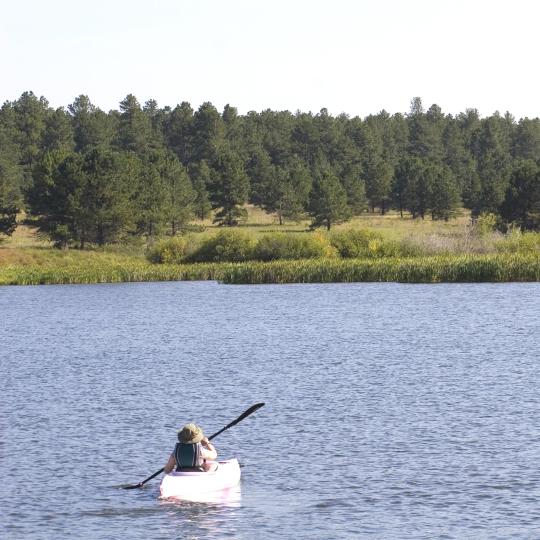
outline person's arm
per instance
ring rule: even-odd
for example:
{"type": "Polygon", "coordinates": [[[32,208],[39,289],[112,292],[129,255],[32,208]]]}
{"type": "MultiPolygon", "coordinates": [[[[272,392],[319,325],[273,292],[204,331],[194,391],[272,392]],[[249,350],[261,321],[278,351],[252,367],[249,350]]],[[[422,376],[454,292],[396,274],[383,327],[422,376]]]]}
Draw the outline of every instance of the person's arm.
{"type": "Polygon", "coordinates": [[[201,442],[203,448],[202,449],[202,458],[206,460],[213,461],[217,459],[217,452],[213,444],[205,437],[201,442]]]}
{"type": "Polygon", "coordinates": [[[176,462],[175,458],[173,454],[172,453],[169,457],[168,461],[164,468],[164,472],[167,474],[169,473],[175,468],[176,462]]]}

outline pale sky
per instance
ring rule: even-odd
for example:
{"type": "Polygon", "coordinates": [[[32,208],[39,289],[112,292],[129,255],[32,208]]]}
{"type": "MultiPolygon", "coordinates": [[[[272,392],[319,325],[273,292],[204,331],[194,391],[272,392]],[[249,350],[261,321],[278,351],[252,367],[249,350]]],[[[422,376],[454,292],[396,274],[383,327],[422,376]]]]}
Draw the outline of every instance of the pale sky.
{"type": "Polygon", "coordinates": [[[408,112],[411,97],[421,96],[426,107],[435,102],[446,112],[455,114],[468,108],[477,108],[483,116],[508,110],[517,117],[540,117],[540,35],[540,0],[243,0],[0,0],[0,102],[17,99],[25,89],[46,97],[53,106],[65,106],[81,93],[89,95],[93,103],[105,110],[118,107],[118,102],[129,93],[135,94],[141,103],[153,97],[161,107],[189,101],[195,109],[204,101],[211,101],[220,111],[228,102],[242,112],[265,109],[318,112],[324,106],[333,114],[365,115],[381,111],[408,112]]]}

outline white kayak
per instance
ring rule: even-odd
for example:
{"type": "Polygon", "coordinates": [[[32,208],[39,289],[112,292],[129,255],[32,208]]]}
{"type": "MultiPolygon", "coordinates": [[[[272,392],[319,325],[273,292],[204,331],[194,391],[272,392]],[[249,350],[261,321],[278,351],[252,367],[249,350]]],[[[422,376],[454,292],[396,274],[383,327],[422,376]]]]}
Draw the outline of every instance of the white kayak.
{"type": "Polygon", "coordinates": [[[237,458],[220,462],[219,460],[217,470],[210,472],[188,471],[174,472],[164,475],[160,487],[160,496],[163,498],[175,498],[187,500],[196,500],[207,494],[219,494],[222,492],[226,492],[239,485],[241,473],[240,468],[237,458]]]}

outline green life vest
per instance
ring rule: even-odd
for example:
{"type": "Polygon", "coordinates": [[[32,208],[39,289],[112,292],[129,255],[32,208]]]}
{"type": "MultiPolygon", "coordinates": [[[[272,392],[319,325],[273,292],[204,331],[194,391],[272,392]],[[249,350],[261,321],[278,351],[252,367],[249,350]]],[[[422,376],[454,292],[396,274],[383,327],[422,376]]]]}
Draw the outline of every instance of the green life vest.
{"type": "Polygon", "coordinates": [[[182,443],[177,443],[174,450],[174,454],[176,462],[176,471],[191,469],[202,470],[202,466],[204,462],[201,456],[201,443],[190,444],[182,443]]]}

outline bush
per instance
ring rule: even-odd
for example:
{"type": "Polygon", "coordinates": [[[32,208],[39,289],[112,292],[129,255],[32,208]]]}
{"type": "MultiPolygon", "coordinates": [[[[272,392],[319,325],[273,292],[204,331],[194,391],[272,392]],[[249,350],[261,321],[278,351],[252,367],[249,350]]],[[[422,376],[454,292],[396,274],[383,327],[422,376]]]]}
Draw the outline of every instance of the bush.
{"type": "Polygon", "coordinates": [[[201,244],[188,258],[190,262],[239,262],[249,260],[253,258],[256,242],[252,235],[243,231],[223,230],[217,234],[204,240],[201,244]]]}
{"type": "Polygon", "coordinates": [[[254,258],[259,260],[266,261],[281,259],[311,259],[316,258],[331,257],[336,255],[336,250],[330,243],[326,235],[319,233],[302,233],[294,234],[277,233],[264,236],[259,240],[255,249],[254,258]]]}
{"type": "Polygon", "coordinates": [[[192,233],[202,233],[206,231],[206,227],[203,225],[195,223],[186,223],[182,225],[181,224],[179,231],[181,234],[192,233]]]}
{"type": "Polygon", "coordinates": [[[518,229],[511,229],[509,233],[506,234],[504,238],[496,242],[495,246],[498,252],[503,253],[517,253],[521,254],[534,253],[540,253],[540,233],[530,232],[522,232],[518,229]]]}
{"type": "Polygon", "coordinates": [[[331,244],[335,247],[342,258],[364,258],[369,255],[369,251],[375,251],[382,240],[382,235],[366,229],[350,229],[348,230],[334,232],[331,236],[331,244]]]}
{"type": "Polygon", "coordinates": [[[484,237],[496,230],[498,224],[498,220],[496,215],[492,213],[481,213],[476,219],[473,224],[472,228],[474,233],[481,237],[484,237]]]}
{"type": "Polygon", "coordinates": [[[399,256],[403,253],[399,243],[390,240],[386,240],[380,233],[366,229],[351,229],[343,231],[339,231],[332,234],[331,239],[331,243],[335,247],[342,258],[375,258],[399,256]]]}
{"type": "Polygon", "coordinates": [[[147,253],[147,258],[150,262],[167,264],[176,263],[176,264],[184,262],[185,259],[188,252],[188,247],[190,244],[188,238],[181,236],[176,236],[157,242],[147,253]]]}

